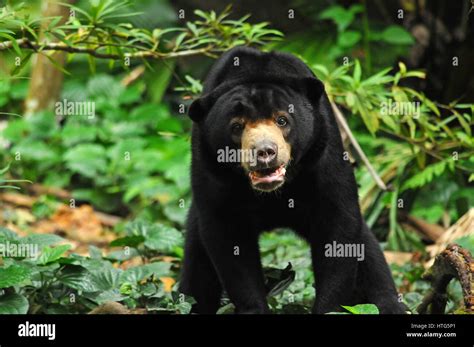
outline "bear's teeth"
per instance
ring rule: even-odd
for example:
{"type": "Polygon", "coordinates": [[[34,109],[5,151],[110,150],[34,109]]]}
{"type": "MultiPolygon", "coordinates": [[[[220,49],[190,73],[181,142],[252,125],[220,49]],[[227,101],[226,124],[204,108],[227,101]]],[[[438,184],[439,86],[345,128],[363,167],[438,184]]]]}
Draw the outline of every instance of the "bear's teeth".
{"type": "Polygon", "coordinates": [[[275,170],[269,173],[262,172],[257,170],[249,172],[249,175],[252,180],[256,180],[273,177],[278,176],[284,176],[286,173],[286,168],[282,165],[275,170]]]}

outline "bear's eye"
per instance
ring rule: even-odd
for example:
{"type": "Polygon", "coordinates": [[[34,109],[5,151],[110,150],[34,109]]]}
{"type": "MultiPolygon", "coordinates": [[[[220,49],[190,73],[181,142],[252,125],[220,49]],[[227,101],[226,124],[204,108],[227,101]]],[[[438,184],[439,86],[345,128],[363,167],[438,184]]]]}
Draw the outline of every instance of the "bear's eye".
{"type": "Polygon", "coordinates": [[[279,126],[282,127],[286,126],[288,124],[288,120],[287,117],[283,116],[281,116],[277,118],[277,121],[276,121],[279,126]]]}
{"type": "Polygon", "coordinates": [[[239,122],[233,122],[231,125],[231,130],[233,134],[240,134],[242,132],[243,128],[243,124],[239,122]]]}

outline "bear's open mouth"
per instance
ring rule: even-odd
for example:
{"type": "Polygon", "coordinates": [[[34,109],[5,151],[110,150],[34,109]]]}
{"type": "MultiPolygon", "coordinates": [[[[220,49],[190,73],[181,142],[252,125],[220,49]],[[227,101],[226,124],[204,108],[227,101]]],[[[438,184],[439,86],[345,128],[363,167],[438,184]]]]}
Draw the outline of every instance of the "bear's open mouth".
{"type": "Polygon", "coordinates": [[[275,189],[283,183],[285,178],[286,170],[284,163],[283,165],[276,167],[250,171],[249,175],[252,185],[259,190],[270,191],[275,189]]]}

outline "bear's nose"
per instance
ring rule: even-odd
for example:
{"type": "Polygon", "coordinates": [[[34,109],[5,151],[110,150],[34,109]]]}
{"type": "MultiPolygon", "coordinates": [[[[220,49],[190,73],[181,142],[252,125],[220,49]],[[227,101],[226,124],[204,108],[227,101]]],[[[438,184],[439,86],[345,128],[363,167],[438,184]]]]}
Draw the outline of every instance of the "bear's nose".
{"type": "Polygon", "coordinates": [[[257,158],[257,162],[260,164],[268,165],[269,164],[274,160],[276,159],[278,149],[276,144],[270,141],[260,141],[255,147],[256,154],[257,158]]]}

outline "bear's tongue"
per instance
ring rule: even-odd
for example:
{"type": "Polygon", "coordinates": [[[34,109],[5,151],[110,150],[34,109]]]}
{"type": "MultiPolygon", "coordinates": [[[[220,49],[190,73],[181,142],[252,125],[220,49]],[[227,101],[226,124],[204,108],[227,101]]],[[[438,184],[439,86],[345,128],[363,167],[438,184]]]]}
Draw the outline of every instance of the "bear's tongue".
{"type": "Polygon", "coordinates": [[[281,181],[285,175],[286,171],[285,167],[283,165],[272,171],[263,170],[261,171],[251,171],[249,174],[252,184],[269,183],[276,181],[281,181]]]}

